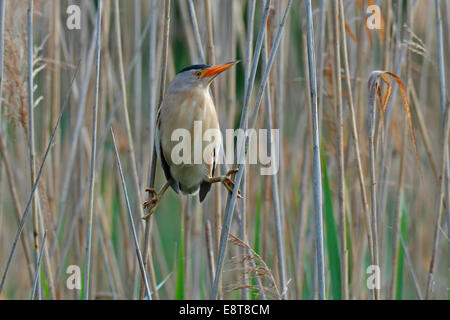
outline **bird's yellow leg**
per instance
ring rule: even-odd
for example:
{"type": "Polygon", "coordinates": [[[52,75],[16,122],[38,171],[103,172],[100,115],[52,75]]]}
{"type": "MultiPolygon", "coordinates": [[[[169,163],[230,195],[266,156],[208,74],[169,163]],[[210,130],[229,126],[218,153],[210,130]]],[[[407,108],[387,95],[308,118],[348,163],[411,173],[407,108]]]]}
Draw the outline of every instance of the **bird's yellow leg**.
{"type": "MultiPolygon", "coordinates": [[[[239,169],[235,168],[228,171],[228,173],[224,176],[214,177],[210,177],[206,180],[210,183],[222,183],[230,193],[232,193],[235,185],[235,182],[231,179],[231,175],[237,173],[239,169]]],[[[242,198],[241,194],[239,189],[237,197],[241,199],[243,199],[242,198]]]]}
{"type": "Polygon", "coordinates": [[[144,219],[148,219],[155,211],[162,197],[172,182],[172,180],[168,180],[160,190],[159,192],[156,192],[154,188],[146,188],[145,191],[150,193],[151,198],[147,201],[145,201],[143,205],[144,210],[148,210],[148,211],[143,218],[144,219]]]}

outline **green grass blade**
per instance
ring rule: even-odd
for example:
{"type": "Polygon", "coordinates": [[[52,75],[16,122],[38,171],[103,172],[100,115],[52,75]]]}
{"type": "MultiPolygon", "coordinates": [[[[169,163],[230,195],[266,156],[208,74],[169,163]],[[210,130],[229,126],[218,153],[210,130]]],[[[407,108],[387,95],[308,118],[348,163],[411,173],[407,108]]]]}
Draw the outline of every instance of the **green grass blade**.
{"type": "Polygon", "coordinates": [[[44,290],[45,299],[48,300],[50,299],[50,294],[47,282],[45,276],[44,268],[45,267],[41,266],[40,271],[40,275],[42,283],[42,286],[44,290]]]}
{"type": "Polygon", "coordinates": [[[346,222],[346,239],[347,243],[348,259],[348,280],[350,284],[352,281],[352,271],[351,273],[352,267],[352,246],[351,241],[350,226],[350,222],[348,217],[350,213],[346,212],[345,220],[346,222]]]}
{"type": "Polygon", "coordinates": [[[84,283],[85,274],[84,270],[86,269],[82,268],[81,267],[82,273],[82,277],[81,286],[80,295],[79,299],[82,300],[83,300],[85,287],[84,285],[85,281],[84,283]]]}
{"type": "Polygon", "coordinates": [[[304,300],[309,300],[314,298],[314,295],[312,287],[313,286],[312,282],[313,276],[311,268],[307,260],[307,255],[305,255],[304,260],[304,270],[305,274],[303,283],[302,298],[304,300]]]}
{"type": "Polygon", "coordinates": [[[341,293],[341,268],[338,236],[336,224],[334,216],[334,212],[332,200],[332,196],[324,153],[322,151],[322,162],[323,182],[324,204],[324,209],[326,244],[326,249],[328,254],[329,266],[331,277],[331,288],[333,299],[339,300],[342,298],[341,293]]]}
{"type": "Polygon", "coordinates": [[[176,292],[175,299],[178,300],[184,300],[184,264],[183,260],[184,254],[184,228],[185,227],[181,226],[180,238],[179,247],[178,266],[177,269],[177,277],[176,292]]]}

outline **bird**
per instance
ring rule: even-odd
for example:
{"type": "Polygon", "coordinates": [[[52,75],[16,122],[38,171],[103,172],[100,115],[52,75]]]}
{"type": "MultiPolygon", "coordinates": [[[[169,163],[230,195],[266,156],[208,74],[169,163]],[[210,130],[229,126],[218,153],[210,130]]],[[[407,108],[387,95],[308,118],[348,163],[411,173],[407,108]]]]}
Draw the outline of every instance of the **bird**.
{"type": "MultiPolygon", "coordinates": [[[[153,187],[145,189],[151,196],[148,201],[144,202],[143,206],[147,213],[143,218],[147,219],[155,210],[169,186],[177,193],[192,195],[199,194],[200,203],[204,200],[214,183],[222,183],[229,192],[233,192],[234,183],[230,176],[238,171],[232,168],[225,176],[214,176],[220,149],[219,142],[209,152],[203,153],[207,145],[203,140],[201,151],[203,156],[201,162],[180,163],[172,159],[172,151],[178,142],[171,139],[175,129],[185,129],[194,137],[194,121],[201,121],[202,136],[208,129],[220,130],[217,112],[210,91],[210,85],[218,75],[236,65],[240,61],[232,61],[227,63],[216,65],[197,64],[186,67],[179,71],[170,83],[158,110],[156,118],[155,143],[156,152],[167,180],[158,193],[153,187]]],[[[241,198],[239,189],[237,197],[241,198]]]]}

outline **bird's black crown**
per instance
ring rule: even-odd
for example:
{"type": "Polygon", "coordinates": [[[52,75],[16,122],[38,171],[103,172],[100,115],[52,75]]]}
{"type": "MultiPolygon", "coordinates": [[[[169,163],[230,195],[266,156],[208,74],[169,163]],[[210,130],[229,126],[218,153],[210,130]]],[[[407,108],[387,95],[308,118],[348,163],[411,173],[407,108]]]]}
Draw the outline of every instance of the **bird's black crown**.
{"type": "Polygon", "coordinates": [[[186,71],[193,70],[197,69],[202,70],[210,67],[210,65],[202,64],[195,64],[197,65],[193,65],[186,67],[177,73],[181,73],[186,71]]]}

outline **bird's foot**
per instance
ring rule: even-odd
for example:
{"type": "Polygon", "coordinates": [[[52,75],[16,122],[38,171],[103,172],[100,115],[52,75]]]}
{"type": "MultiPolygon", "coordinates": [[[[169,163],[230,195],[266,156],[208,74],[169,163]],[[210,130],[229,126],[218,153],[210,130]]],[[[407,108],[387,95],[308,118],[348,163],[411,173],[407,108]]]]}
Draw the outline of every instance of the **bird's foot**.
{"type": "Polygon", "coordinates": [[[237,173],[239,170],[238,168],[233,168],[235,169],[230,169],[226,175],[228,177],[229,177],[233,174],[237,173]]]}
{"type": "Polygon", "coordinates": [[[147,220],[155,211],[161,199],[161,196],[152,188],[146,188],[145,191],[148,192],[151,197],[150,199],[144,202],[143,206],[144,210],[147,210],[147,212],[142,218],[142,219],[147,220]]]}
{"type": "MultiPolygon", "coordinates": [[[[230,193],[234,193],[233,192],[235,184],[234,180],[231,179],[231,175],[236,173],[238,172],[238,168],[234,168],[234,169],[229,170],[227,174],[226,175],[222,177],[222,182],[226,188],[230,193]]],[[[238,189],[238,192],[237,197],[240,199],[244,198],[241,195],[240,189],[238,189]]]]}

